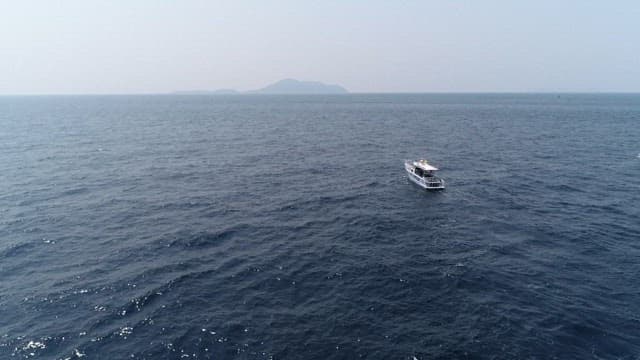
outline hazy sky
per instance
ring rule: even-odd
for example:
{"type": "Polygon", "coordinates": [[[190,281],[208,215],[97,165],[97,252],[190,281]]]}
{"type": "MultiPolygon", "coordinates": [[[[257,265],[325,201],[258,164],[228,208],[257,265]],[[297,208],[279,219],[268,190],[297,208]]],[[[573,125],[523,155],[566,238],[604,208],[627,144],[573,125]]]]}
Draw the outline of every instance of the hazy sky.
{"type": "Polygon", "coordinates": [[[341,84],[353,92],[607,91],[640,92],[640,1],[541,0],[531,1],[446,1],[346,1],[306,1],[104,0],[41,0],[0,0],[0,94],[65,93],[151,93],[198,89],[235,88],[241,90],[254,89],[285,77],[341,84]]]}

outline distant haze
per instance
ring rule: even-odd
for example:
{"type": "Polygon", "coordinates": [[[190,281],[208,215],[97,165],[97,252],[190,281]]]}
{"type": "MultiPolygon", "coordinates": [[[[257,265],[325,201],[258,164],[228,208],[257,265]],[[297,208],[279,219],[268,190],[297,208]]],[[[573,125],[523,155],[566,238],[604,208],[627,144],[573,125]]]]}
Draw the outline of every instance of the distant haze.
{"type": "Polygon", "coordinates": [[[170,1],[140,0],[132,1],[26,0],[0,2],[0,94],[65,94],[162,93],[198,89],[234,89],[245,92],[285,78],[317,80],[327,84],[339,84],[355,92],[640,92],[640,2],[632,1],[447,1],[292,1],[217,1],[195,0],[170,1]]]}

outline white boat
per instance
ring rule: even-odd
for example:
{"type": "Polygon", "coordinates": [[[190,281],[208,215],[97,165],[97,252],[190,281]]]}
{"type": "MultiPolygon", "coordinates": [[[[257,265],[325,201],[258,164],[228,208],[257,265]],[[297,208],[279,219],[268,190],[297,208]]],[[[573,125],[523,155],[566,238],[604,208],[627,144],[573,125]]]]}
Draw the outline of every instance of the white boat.
{"type": "Polygon", "coordinates": [[[431,165],[426,160],[422,159],[423,160],[405,160],[405,168],[408,174],[408,178],[417,185],[427,190],[440,190],[445,188],[445,180],[435,176],[433,173],[439,169],[431,165]]]}

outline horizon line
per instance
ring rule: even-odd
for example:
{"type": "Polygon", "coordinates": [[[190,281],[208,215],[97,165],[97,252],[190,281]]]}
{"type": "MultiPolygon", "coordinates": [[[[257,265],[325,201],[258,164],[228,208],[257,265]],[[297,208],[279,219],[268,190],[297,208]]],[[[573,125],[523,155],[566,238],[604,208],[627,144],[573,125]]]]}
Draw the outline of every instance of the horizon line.
{"type": "Polygon", "coordinates": [[[117,93],[28,93],[6,94],[0,94],[0,97],[55,96],[195,96],[218,97],[267,96],[327,96],[370,95],[418,95],[422,94],[427,95],[480,95],[503,94],[518,94],[522,95],[531,94],[573,94],[578,95],[582,94],[586,95],[593,94],[612,94],[629,95],[640,94],[640,90],[636,91],[423,91],[379,92],[358,92],[336,93],[249,93],[243,92],[227,94],[205,93],[188,93],[196,90],[178,90],[171,92],[117,93]]]}

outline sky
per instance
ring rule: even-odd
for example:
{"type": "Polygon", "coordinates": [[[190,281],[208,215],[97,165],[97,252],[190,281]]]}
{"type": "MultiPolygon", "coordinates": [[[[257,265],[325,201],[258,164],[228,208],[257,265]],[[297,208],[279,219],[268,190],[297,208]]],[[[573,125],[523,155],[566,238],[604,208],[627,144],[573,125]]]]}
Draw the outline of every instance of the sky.
{"type": "Polygon", "coordinates": [[[341,85],[353,92],[640,92],[640,1],[543,0],[423,1],[333,0],[316,1],[298,0],[226,1],[204,0],[0,0],[0,95],[17,94],[130,94],[230,88],[241,90],[255,89],[284,78],[319,81],[341,85]]]}

